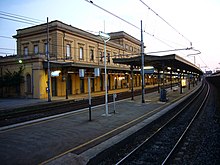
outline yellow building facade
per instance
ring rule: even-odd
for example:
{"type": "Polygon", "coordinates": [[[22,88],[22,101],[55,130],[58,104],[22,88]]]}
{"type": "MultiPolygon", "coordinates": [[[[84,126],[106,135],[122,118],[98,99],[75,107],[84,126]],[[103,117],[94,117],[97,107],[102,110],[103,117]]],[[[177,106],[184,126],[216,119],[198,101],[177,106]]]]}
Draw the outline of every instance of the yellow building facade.
{"type": "MultiPolygon", "coordinates": [[[[4,77],[5,73],[9,71],[12,73],[18,72],[19,68],[22,68],[22,80],[18,87],[12,86],[2,85],[0,89],[0,95],[4,97],[17,95],[30,98],[47,98],[48,94],[47,92],[48,70],[47,51],[49,51],[49,61],[51,74],[50,85],[51,96],[64,96],[89,92],[88,91],[88,77],[91,77],[91,91],[93,92],[104,91],[104,41],[98,36],[59,21],[49,22],[49,34],[47,31],[47,24],[43,24],[27,28],[17,30],[17,34],[13,37],[17,39],[17,55],[0,58],[1,77],[4,77]],[[101,73],[99,76],[95,76],[95,70],[101,73]],[[84,71],[84,77],[80,77],[81,71],[84,71]],[[49,42],[49,49],[47,50],[47,41],[49,42]],[[47,40],[47,34],[49,36],[47,40]]],[[[130,57],[136,55],[140,55],[140,41],[126,33],[122,31],[118,32],[109,33],[111,39],[107,42],[106,49],[106,64],[108,76],[108,89],[111,90],[131,87],[131,76],[129,66],[116,64],[113,63],[112,58],[130,57]]],[[[141,86],[141,77],[137,67],[134,71],[134,87],[141,86]]]]}

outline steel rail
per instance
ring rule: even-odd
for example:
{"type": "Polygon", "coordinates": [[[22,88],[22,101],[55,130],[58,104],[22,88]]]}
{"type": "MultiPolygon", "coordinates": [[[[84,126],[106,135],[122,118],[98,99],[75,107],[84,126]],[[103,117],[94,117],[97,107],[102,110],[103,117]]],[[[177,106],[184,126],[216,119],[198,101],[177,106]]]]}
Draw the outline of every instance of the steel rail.
{"type": "Polygon", "coordinates": [[[206,94],[204,99],[203,99],[202,103],[198,109],[196,113],[192,119],[183,133],[176,143],[173,148],[167,156],[162,163],[162,165],[166,164],[171,157],[174,153],[174,152],[180,144],[181,140],[182,141],[186,134],[189,130],[197,117],[199,113],[202,109],[204,106],[204,105],[208,98],[210,91],[210,86],[207,82],[208,88],[208,90],[206,94]]]}
{"type": "Polygon", "coordinates": [[[169,124],[182,112],[196,100],[198,96],[202,93],[205,87],[205,84],[203,84],[202,89],[192,98],[194,99],[192,99],[185,105],[184,106],[182,109],[169,120],[159,128],[150,136],[146,139],[139,145],[134,149],[130,152],[124,157],[119,161],[115,164],[118,165],[119,165],[123,163],[129,159],[129,158],[137,152],[147,143],[151,140],[164,128],[169,124]]]}
{"type": "MultiPolygon", "coordinates": [[[[86,97],[85,99],[79,100],[71,100],[49,104],[39,104],[37,107],[36,105],[32,106],[23,107],[19,108],[19,107],[8,111],[4,111],[0,112],[0,126],[5,126],[4,122],[6,118],[8,122],[14,119],[22,117],[27,117],[25,118],[26,120],[25,121],[43,117],[64,113],[81,109],[86,108],[88,108],[88,100],[86,97]],[[39,117],[35,117],[34,115],[42,115],[39,117]],[[30,117],[34,116],[34,118],[30,117]]],[[[99,95],[92,98],[92,106],[101,105],[104,103],[104,99],[103,101],[104,96],[103,95],[99,95]]],[[[126,99],[130,97],[131,97],[131,93],[127,91],[125,92],[118,93],[117,101],[120,100],[126,99]]],[[[152,87],[154,88],[149,88],[147,89],[148,93],[150,93],[156,91],[158,87],[152,87]]],[[[136,96],[141,94],[141,90],[136,90],[134,93],[135,97],[136,96]]],[[[108,98],[109,102],[113,102],[112,95],[113,94],[109,94],[108,98]]],[[[171,86],[167,85],[166,87],[168,88],[171,86]]],[[[14,124],[14,123],[15,122],[11,123],[14,124]]],[[[18,121],[21,122],[23,121],[18,121]]]]}

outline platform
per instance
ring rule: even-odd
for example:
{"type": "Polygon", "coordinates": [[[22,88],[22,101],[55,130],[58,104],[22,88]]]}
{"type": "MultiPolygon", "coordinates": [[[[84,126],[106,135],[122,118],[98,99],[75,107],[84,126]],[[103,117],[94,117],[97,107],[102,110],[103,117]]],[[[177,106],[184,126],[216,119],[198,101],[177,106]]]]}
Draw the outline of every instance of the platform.
{"type": "Polygon", "coordinates": [[[198,85],[188,90],[186,87],[181,95],[178,91],[168,90],[167,96],[169,100],[165,103],[159,101],[159,92],[149,93],[145,95],[145,103],[141,103],[141,96],[135,96],[133,100],[127,99],[116,102],[115,107],[117,113],[113,113],[114,109],[114,104],[109,102],[109,111],[112,116],[105,117],[101,114],[105,114],[105,105],[92,107],[92,121],[88,121],[88,108],[56,116],[33,121],[19,125],[14,125],[7,127],[0,127],[0,161],[6,164],[85,164],[93,157],[110,146],[125,138],[150,122],[169,109],[169,107],[176,103],[185,96],[200,86],[198,85]]]}

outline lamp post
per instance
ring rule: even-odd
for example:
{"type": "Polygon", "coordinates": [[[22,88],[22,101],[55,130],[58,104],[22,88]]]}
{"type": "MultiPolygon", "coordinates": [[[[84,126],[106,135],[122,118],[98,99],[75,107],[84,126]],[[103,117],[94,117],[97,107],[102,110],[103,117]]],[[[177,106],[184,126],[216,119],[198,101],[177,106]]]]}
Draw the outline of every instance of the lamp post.
{"type": "Polygon", "coordinates": [[[105,86],[105,111],[106,109],[105,114],[107,116],[109,116],[108,111],[108,102],[107,87],[107,76],[106,61],[106,43],[110,40],[110,36],[107,34],[100,31],[99,34],[99,35],[104,42],[104,63],[105,77],[105,82],[104,80],[105,86]]]}
{"type": "Polygon", "coordinates": [[[51,102],[50,85],[50,80],[51,76],[50,69],[50,63],[49,48],[49,20],[47,16],[47,44],[46,51],[47,49],[46,53],[47,59],[48,75],[48,79],[47,83],[48,87],[48,102],[51,102]]]}
{"type": "Polygon", "coordinates": [[[145,85],[145,81],[144,66],[145,62],[144,57],[144,49],[143,36],[142,23],[142,19],[141,22],[141,65],[142,79],[142,103],[145,103],[144,95],[145,91],[144,87],[145,85]]]}

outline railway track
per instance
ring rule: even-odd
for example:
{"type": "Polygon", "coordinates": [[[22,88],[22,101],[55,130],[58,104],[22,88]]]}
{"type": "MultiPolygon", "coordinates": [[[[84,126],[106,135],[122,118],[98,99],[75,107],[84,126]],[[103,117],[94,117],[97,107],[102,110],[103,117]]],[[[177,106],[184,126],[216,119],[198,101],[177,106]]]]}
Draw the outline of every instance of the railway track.
{"type": "MultiPolygon", "coordinates": [[[[59,114],[73,111],[89,107],[89,103],[87,98],[82,100],[73,100],[58,102],[53,102],[45,104],[41,104],[37,105],[24,107],[1,111],[0,114],[0,126],[4,126],[8,125],[27,121],[40,118],[59,114]]],[[[97,96],[92,98],[92,106],[100,105],[105,103],[105,99],[104,96],[97,96]]],[[[128,98],[132,97],[131,96],[131,92],[127,91],[128,92],[118,93],[117,96],[116,101],[128,98]]],[[[150,88],[146,89],[148,93],[157,91],[159,89],[156,87],[152,87],[154,88],[150,88]]],[[[134,96],[140,95],[141,94],[141,90],[135,90],[134,92],[134,96]]],[[[112,94],[108,94],[108,102],[112,102],[113,100],[112,94]]],[[[171,87],[168,85],[166,85],[166,88],[171,87]]]]}
{"type": "Polygon", "coordinates": [[[165,164],[176,163],[172,160],[178,159],[175,154],[179,147],[185,135],[190,128],[193,123],[201,110],[207,99],[209,94],[209,85],[206,83],[204,83],[202,88],[199,93],[196,94],[186,102],[181,107],[177,107],[175,111],[179,111],[175,115],[164,123],[153,132],[145,139],[138,143],[130,152],[126,153],[123,157],[118,160],[116,164],[151,164],[149,165],[156,164],[165,164]]]}

